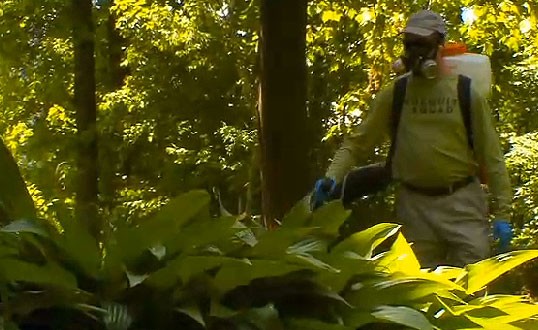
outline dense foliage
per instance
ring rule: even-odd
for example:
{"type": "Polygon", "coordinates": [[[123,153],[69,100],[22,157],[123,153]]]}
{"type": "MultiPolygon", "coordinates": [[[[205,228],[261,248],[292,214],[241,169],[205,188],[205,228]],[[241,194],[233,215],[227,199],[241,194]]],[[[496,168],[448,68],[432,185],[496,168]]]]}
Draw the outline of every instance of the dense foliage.
{"type": "MultiPolygon", "coordinates": [[[[103,211],[115,217],[142,215],[148,210],[162,204],[169,197],[190,189],[205,188],[221,198],[227,209],[235,213],[259,213],[259,161],[256,134],[258,7],[255,1],[119,1],[97,1],[94,11],[96,23],[99,116],[100,188],[103,211]]],[[[61,202],[72,206],[75,134],[73,97],[73,51],[69,33],[70,13],[66,1],[3,1],[0,8],[2,18],[0,25],[2,63],[0,68],[1,104],[1,127],[7,145],[18,161],[42,214],[52,218],[54,205],[61,202]]],[[[398,34],[408,14],[428,3],[418,1],[403,7],[399,1],[319,1],[310,3],[308,28],[309,108],[312,143],[311,147],[314,171],[320,175],[345,130],[362,118],[372,95],[391,78],[391,63],[402,51],[398,34]]],[[[527,196],[535,191],[528,147],[536,126],[536,6],[525,1],[479,2],[468,1],[430,2],[432,9],[442,12],[450,23],[450,40],[464,40],[471,50],[490,55],[493,66],[495,86],[491,104],[499,119],[499,128],[510,156],[510,168],[517,197],[513,217],[522,227],[536,216],[536,209],[527,196]],[[531,177],[521,176],[528,171],[531,177]]]]}
{"type": "Polygon", "coordinates": [[[62,231],[33,220],[17,220],[0,230],[0,279],[3,325],[10,329],[126,329],[250,329],[379,329],[385,324],[398,324],[418,330],[439,329],[488,328],[492,325],[516,329],[535,329],[538,325],[538,306],[524,297],[482,292],[499,276],[530,259],[538,257],[538,250],[517,251],[469,265],[465,269],[447,267],[422,271],[409,245],[399,231],[399,225],[382,223],[343,239],[339,237],[339,228],[349,215],[339,202],[333,202],[312,213],[300,203],[285,217],[283,226],[275,230],[267,230],[229,216],[214,218],[209,213],[209,194],[196,190],[174,198],[157,213],[135,225],[125,225],[108,234],[101,250],[83,225],[69,217],[61,218],[62,231]],[[389,237],[395,237],[391,245],[383,244],[389,237]]]}
{"type": "MultiPolygon", "coordinates": [[[[490,322],[504,323],[524,329],[534,328],[535,307],[514,296],[468,297],[497,276],[534,257],[533,250],[492,259],[466,269],[447,269],[439,274],[421,272],[396,226],[383,224],[367,229],[381,220],[390,222],[390,194],[362,202],[355,211],[362,224],[347,220],[348,234],[365,229],[328,251],[327,246],[335,243],[336,228],[348,217],[335,203],[312,217],[297,209],[283,221],[284,226],[271,233],[255,226],[260,210],[260,159],[257,124],[259,69],[259,0],[94,0],[99,152],[99,211],[106,224],[101,246],[73,220],[78,140],[74,102],[74,53],[72,35],[73,16],[67,0],[30,1],[5,0],[0,3],[0,130],[6,149],[0,149],[1,187],[0,224],[8,225],[0,236],[1,269],[0,292],[4,321],[22,324],[51,315],[63,315],[89,325],[120,329],[119,321],[141,328],[157,322],[183,322],[194,329],[236,324],[264,329],[273,324],[287,328],[327,328],[319,322],[333,323],[334,330],[382,321],[403,323],[415,329],[457,329],[463,321],[470,328],[487,328],[490,322]],[[286,298],[313,300],[289,289],[292,282],[319,299],[319,305],[308,304],[309,311],[295,310],[281,301],[286,298]],[[388,235],[397,241],[386,255],[372,252],[388,235]],[[485,278],[475,275],[488,268],[493,277],[485,278]],[[276,286],[284,292],[282,297],[271,296],[276,286]],[[395,256],[406,257],[406,262],[393,261],[395,256]],[[148,310],[132,309],[140,303],[148,310]]],[[[308,113],[309,149],[313,174],[321,176],[333,152],[350,127],[362,120],[375,93],[392,78],[391,64],[401,51],[399,32],[410,13],[427,5],[443,14],[449,23],[449,40],[465,41],[471,51],[490,55],[495,83],[490,101],[505,150],[515,196],[511,215],[517,229],[516,248],[538,248],[538,135],[538,75],[537,3],[519,0],[402,1],[391,0],[337,1],[322,0],[309,2],[307,27],[308,113]]],[[[535,280],[522,283],[516,290],[538,288],[535,280]]],[[[524,274],[536,272],[529,263],[524,274]]]]}

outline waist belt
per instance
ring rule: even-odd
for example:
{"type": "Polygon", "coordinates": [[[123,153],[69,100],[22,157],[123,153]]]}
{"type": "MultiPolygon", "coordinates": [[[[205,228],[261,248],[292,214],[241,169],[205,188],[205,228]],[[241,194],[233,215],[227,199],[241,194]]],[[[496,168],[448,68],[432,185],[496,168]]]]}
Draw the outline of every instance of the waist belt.
{"type": "Polygon", "coordinates": [[[437,196],[450,195],[459,189],[466,186],[475,180],[475,176],[470,176],[462,180],[455,182],[449,186],[443,187],[419,187],[411,185],[412,184],[403,183],[402,182],[403,186],[410,190],[418,193],[423,195],[432,196],[437,196]]]}

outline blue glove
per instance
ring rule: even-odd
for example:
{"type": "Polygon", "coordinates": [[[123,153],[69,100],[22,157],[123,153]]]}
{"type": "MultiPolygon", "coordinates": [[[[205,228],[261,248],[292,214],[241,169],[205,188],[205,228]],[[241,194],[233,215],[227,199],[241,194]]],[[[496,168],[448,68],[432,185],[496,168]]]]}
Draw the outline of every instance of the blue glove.
{"type": "Polygon", "coordinates": [[[498,219],[493,221],[493,236],[494,240],[498,240],[499,242],[498,247],[498,251],[501,253],[507,252],[509,249],[511,240],[513,236],[513,232],[511,224],[507,221],[498,219]]]}
{"type": "Polygon", "coordinates": [[[314,210],[321,206],[325,203],[330,199],[331,194],[336,186],[336,181],[331,178],[323,178],[316,181],[311,201],[311,206],[312,210],[314,210]]]}

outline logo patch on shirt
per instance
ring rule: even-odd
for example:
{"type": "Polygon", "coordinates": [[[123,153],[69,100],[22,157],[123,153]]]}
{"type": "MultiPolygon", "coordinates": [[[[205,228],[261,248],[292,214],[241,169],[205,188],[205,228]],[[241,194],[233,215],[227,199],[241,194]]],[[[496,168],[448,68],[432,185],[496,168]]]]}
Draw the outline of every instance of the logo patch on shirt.
{"type": "Polygon", "coordinates": [[[409,99],[409,98],[404,101],[404,106],[410,109],[413,114],[438,114],[442,113],[447,114],[451,113],[457,108],[458,104],[458,99],[449,97],[438,97],[434,98],[415,98],[409,99]]]}

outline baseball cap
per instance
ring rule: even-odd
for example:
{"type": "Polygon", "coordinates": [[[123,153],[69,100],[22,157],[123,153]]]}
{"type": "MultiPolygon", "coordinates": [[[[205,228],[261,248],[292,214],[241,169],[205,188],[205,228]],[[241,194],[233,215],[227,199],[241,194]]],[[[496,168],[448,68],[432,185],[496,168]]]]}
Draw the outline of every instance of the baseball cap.
{"type": "Polygon", "coordinates": [[[428,10],[422,10],[411,15],[407,22],[406,26],[402,32],[407,33],[415,34],[421,36],[430,36],[432,33],[437,32],[443,35],[446,35],[446,25],[444,19],[438,14],[432,11],[428,10]]]}

